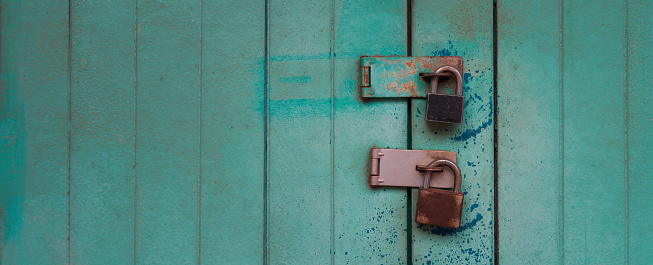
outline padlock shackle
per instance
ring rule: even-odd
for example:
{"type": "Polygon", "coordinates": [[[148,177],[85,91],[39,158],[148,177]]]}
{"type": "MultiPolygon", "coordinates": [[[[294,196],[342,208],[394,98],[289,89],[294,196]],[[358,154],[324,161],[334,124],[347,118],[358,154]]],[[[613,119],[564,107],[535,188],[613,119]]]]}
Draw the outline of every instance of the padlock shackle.
{"type": "MultiPolygon", "coordinates": [[[[436,70],[435,74],[442,74],[445,72],[449,72],[453,74],[455,76],[456,80],[456,95],[463,95],[463,82],[461,73],[455,67],[447,65],[441,67],[436,70]]],[[[435,75],[431,81],[431,93],[437,93],[437,84],[439,79],[439,75],[435,75]]]]}
{"type": "MultiPolygon", "coordinates": [[[[437,160],[430,163],[428,167],[444,166],[448,167],[452,169],[454,173],[454,192],[460,192],[461,182],[462,178],[460,169],[455,163],[449,160],[445,159],[437,160]]],[[[424,176],[423,188],[427,189],[430,188],[431,172],[433,171],[425,171],[424,176]]]]}

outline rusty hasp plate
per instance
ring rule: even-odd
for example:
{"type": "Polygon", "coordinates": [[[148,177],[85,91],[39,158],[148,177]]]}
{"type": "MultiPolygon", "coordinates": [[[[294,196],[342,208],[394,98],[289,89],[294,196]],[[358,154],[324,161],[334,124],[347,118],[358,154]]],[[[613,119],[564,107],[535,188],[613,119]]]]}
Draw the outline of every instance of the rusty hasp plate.
{"type": "Polygon", "coordinates": [[[439,188],[453,188],[454,184],[454,173],[449,167],[426,168],[433,160],[448,159],[455,163],[457,154],[456,152],[439,150],[412,150],[390,149],[372,148],[370,154],[371,164],[369,182],[370,186],[390,186],[413,187],[421,187],[424,182],[424,171],[419,171],[416,169],[433,171],[430,186],[430,187],[439,188]]]}
{"type": "Polygon", "coordinates": [[[426,74],[432,74],[439,68],[446,65],[453,66],[463,74],[462,57],[456,56],[431,56],[413,57],[391,56],[361,56],[361,89],[362,97],[366,98],[389,97],[421,97],[425,98],[430,90],[429,80],[425,80],[422,76],[426,74]]]}

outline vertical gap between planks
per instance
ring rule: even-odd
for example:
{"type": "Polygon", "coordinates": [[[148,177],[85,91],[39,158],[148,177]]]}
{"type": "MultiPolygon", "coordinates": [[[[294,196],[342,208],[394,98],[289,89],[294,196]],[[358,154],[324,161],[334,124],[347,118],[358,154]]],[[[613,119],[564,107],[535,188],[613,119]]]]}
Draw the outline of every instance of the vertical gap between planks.
{"type": "Polygon", "coordinates": [[[331,66],[330,73],[331,99],[331,124],[330,133],[331,169],[331,189],[330,208],[331,226],[330,259],[331,264],[335,264],[335,207],[335,148],[334,150],[335,142],[335,110],[334,106],[335,100],[335,37],[336,39],[335,30],[335,0],[331,0],[331,11],[330,25],[331,34],[330,53],[331,66]]]}
{"type": "Polygon", "coordinates": [[[493,3],[493,100],[494,139],[494,160],[493,164],[494,170],[494,198],[493,202],[494,206],[494,224],[493,228],[494,232],[494,263],[499,265],[499,212],[498,197],[499,193],[498,189],[499,185],[498,164],[498,108],[497,104],[498,94],[498,37],[498,6],[496,0],[493,3]]]}
{"type": "Polygon", "coordinates": [[[628,173],[629,153],[628,151],[629,147],[628,135],[629,127],[629,63],[629,35],[628,28],[629,30],[628,21],[628,0],[624,0],[624,21],[625,19],[624,28],[625,33],[624,40],[624,117],[624,128],[625,126],[624,137],[624,194],[625,234],[624,247],[625,263],[629,265],[629,190],[629,171],[628,173]]]}
{"type": "MultiPolygon", "coordinates": [[[[406,187],[406,232],[406,259],[408,265],[412,264],[412,203],[412,187],[406,187]]],[[[406,56],[412,56],[412,4],[413,6],[412,0],[406,0],[406,56]]],[[[412,150],[412,98],[407,98],[407,147],[408,150],[412,150]]]]}
{"type": "Polygon", "coordinates": [[[564,21],[564,0],[560,0],[560,14],[559,37],[559,94],[559,135],[560,133],[559,142],[559,164],[560,166],[558,191],[559,201],[559,213],[558,223],[560,264],[564,264],[565,259],[564,224],[564,182],[565,178],[564,173],[564,116],[564,21]]]}
{"type": "Polygon", "coordinates": [[[263,100],[264,101],[263,112],[264,133],[263,136],[264,140],[263,169],[263,233],[263,264],[268,264],[268,214],[267,216],[268,210],[268,173],[269,169],[268,162],[269,150],[268,146],[269,142],[269,111],[268,107],[269,103],[269,35],[268,31],[269,29],[269,1],[265,0],[264,4],[264,78],[263,86],[264,91],[263,100]]]}
{"type": "Polygon", "coordinates": [[[71,111],[72,109],[72,41],[72,0],[68,0],[68,56],[67,60],[68,68],[68,110],[67,125],[68,133],[67,137],[68,143],[68,174],[67,209],[68,218],[67,223],[68,228],[67,245],[67,264],[70,264],[71,256],[70,258],[71,246],[71,186],[71,133],[72,123],[71,125],[72,117],[71,111]]]}
{"type": "Polygon", "coordinates": [[[134,14],[134,19],[135,23],[134,30],[134,51],[133,55],[134,61],[134,128],[133,165],[132,175],[133,189],[133,254],[133,264],[136,264],[137,257],[136,253],[137,247],[137,179],[136,173],[137,155],[136,156],[138,141],[138,132],[137,128],[138,120],[138,103],[137,99],[138,91],[138,35],[139,31],[138,12],[138,0],[134,0],[135,7],[134,14]]]}
{"type": "Polygon", "coordinates": [[[198,240],[197,245],[197,261],[198,265],[201,264],[201,244],[202,228],[201,224],[202,214],[202,106],[203,84],[202,80],[203,74],[203,70],[202,66],[203,60],[203,41],[202,37],[203,23],[203,1],[201,0],[199,2],[199,10],[200,14],[199,23],[199,69],[198,73],[199,85],[199,103],[198,120],[199,124],[198,137],[198,158],[199,156],[198,165],[198,229],[197,236],[198,240]]]}

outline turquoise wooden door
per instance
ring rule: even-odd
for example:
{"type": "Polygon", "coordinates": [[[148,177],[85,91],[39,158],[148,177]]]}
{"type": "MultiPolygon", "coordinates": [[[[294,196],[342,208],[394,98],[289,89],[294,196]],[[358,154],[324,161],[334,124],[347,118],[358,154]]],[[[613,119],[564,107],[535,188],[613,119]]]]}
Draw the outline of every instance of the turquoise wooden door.
{"type": "Polygon", "coordinates": [[[651,79],[652,16],[653,6],[650,1],[571,1],[531,3],[516,1],[498,1],[497,41],[497,113],[498,241],[496,245],[501,263],[592,264],[649,264],[653,258],[653,231],[650,226],[653,207],[651,186],[653,174],[651,164],[653,157],[651,135],[653,130],[651,79]]]}
{"type": "Polygon", "coordinates": [[[1,2],[0,17],[0,264],[478,264],[645,263],[652,258],[651,204],[651,98],[650,87],[651,4],[645,1],[585,3],[574,2],[462,1],[162,1],[11,0],[1,2]],[[367,184],[368,151],[373,146],[403,149],[439,149],[457,151],[466,195],[461,229],[447,229],[418,225],[412,221],[417,191],[405,188],[371,189],[367,184]],[[365,55],[463,56],[466,101],[463,125],[431,125],[424,121],[424,99],[360,99],[358,61],[365,55]]]}

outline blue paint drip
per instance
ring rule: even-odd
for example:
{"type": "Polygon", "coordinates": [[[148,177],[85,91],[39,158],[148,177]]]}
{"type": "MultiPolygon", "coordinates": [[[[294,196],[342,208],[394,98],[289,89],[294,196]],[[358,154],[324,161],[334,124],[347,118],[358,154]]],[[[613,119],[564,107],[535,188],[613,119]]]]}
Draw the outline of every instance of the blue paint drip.
{"type": "Polygon", "coordinates": [[[459,228],[446,228],[434,226],[426,225],[421,225],[423,224],[418,225],[418,228],[428,232],[429,228],[433,228],[429,231],[433,234],[442,236],[453,235],[466,230],[476,225],[479,221],[483,219],[483,217],[481,214],[477,213],[476,217],[472,220],[459,228]]]}

